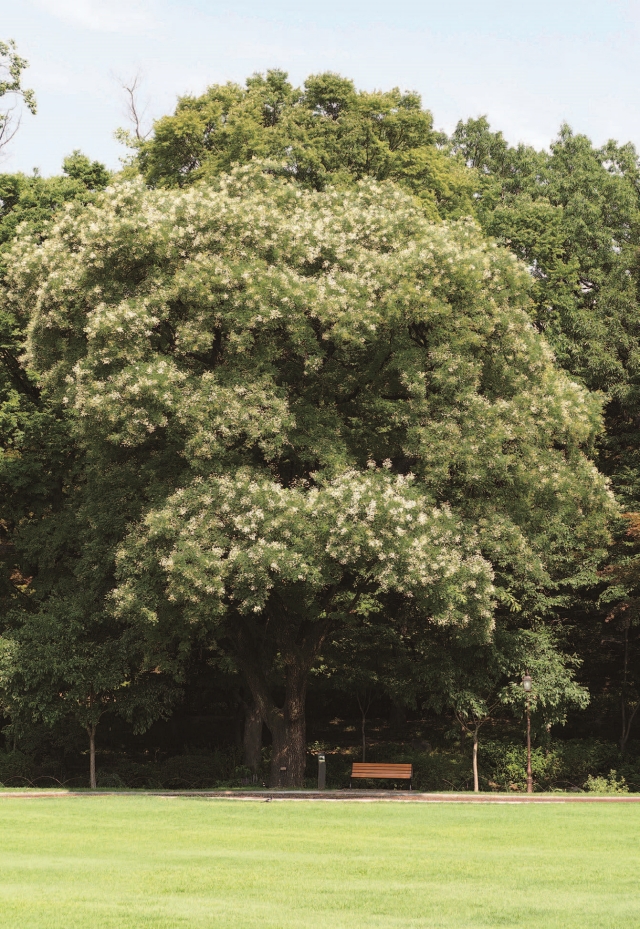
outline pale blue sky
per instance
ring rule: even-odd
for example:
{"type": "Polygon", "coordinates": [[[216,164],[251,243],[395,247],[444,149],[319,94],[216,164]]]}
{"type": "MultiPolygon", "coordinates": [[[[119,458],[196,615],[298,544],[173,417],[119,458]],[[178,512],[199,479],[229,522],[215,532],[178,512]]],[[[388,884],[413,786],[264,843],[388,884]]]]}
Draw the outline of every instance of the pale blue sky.
{"type": "Polygon", "coordinates": [[[150,100],[150,113],[156,117],[172,110],[178,94],[201,92],[210,83],[244,79],[253,72],[279,66],[298,84],[310,73],[331,69],[353,78],[359,87],[370,89],[396,87],[418,90],[435,117],[436,126],[451,131],[458,119],[487,113],[494,128],[503,130],[509,140],[547,146],[564,120],[599,143],[611,137],[640,144],[640,55],[640,0],[385,0],[326,0],[322,4],[296,0],[75,0],[0,0],[0,39],[14,38],[30,65],[26,82],[35,89],[40,110],[35,118],[25,114],[20,132],[0,164],[1,171],[40,169],[44,175],[58,171],[63,157],[77,147],[115,169],[122,151],[113,138],[114,129],[125,124],[124,103],[115,76],[128,79],[139,70],[144,77],[143,95],[150,100]]]}

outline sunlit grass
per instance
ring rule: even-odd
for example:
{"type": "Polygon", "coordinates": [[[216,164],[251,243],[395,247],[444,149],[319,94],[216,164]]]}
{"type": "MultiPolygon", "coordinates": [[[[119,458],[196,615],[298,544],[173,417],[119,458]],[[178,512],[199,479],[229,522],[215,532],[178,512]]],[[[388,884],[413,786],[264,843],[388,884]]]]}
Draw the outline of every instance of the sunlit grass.
{"type": "Polygon", "coordinates": [[[379,927],[432,927],[438,929],[484,927],[527,927],[531,929],[626,929],[640,924],[638,885],[640,805],[496,805],[229,801],[125,795],[97,797],[0,800],[0,929],[199,929],[205,927],[280,929],[379,927]]]}

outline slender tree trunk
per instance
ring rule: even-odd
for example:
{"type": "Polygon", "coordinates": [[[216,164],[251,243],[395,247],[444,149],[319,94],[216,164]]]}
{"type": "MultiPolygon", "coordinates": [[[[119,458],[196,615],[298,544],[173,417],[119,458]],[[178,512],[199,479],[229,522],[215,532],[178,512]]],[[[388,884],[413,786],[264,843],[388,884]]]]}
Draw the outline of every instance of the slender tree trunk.
{"type": "Polygon", "coordinates": [[[479,734],[477,726],[473,733],[473,770],[474,792],[479,792],[478,760],[478,746],[479,734]]]}
{"type": "Polygon", "coordinates": [[[629,654],[629,621],[626,620],[624,628],[623,678],[621,701],[621,735],[619,744],[621,755],[625,754],[627,745],[630,735],[632,724],[640,706],[639,702],[632,711],[627,703],[628,695],[628,676],[629,654]]]}
{"type": "Polygon", "coordinates": [[[532,773],[531,750],[531,721],[530,698],[530,694],[527,693],[526,711],[527,723],[527,793],[533,793],[533,780],[532,773]]]}
{"type": "Polygon", "coordinates": [[[624,623],[624,641],[623,664],[623,675],[621,705],[621,731],[620,746],[621,754],[625,753],[626,743],[628,736],[628,729],[626,717],[626,707],[628,664],[628,621],[625,616],[624,623]]]}
{"type": "Polygon", "coordinates": [[[250,769],[255,779],[259,772],[262,759],[262,739],[263,721],[262,716],[258,708],[252,703],[245,705],[243,741],[243,764],[250,769]]]}
{"type": "Polygon", "coordinates": [[[620,747],[621,755],[625,754],[628,741],[630,736],[632,724],[637,713],[640,708],[640,702],[627,714],[627,710],[625,704],[624,695],[622,701],[622,715],[623,727],[620,742],[620,747]]]}
{"type": "Polygon", "coordinates": [[[95,740],[96,732],[96,723],[86,726],[89,737],[90,753],[90,789],[94,790],[97,788],[96,773],[96,744],[95,740]]]}
{"type": "Polygon", "coordinates": [[[368,712],[373,698],[365,696],[362,700],[358,694],[356,697],[361,714],[361,734],[362,756],[361,760],[363,764],[366,760],[366,721],[368,712]]]}

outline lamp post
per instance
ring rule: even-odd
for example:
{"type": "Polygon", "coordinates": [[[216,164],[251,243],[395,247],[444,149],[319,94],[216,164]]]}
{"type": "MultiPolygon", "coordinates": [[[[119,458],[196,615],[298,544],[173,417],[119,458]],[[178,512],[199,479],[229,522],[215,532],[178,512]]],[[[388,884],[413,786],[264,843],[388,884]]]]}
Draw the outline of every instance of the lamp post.
{"type": "Polygon", "coordinates": [[[526,696],[527,739],[527,793],[533,793],[533,783],[531,761],[531,737],[530,714],[530,703],[532,687],[532,678],[527,672],[523,678],[522,683],[526,696]]]}

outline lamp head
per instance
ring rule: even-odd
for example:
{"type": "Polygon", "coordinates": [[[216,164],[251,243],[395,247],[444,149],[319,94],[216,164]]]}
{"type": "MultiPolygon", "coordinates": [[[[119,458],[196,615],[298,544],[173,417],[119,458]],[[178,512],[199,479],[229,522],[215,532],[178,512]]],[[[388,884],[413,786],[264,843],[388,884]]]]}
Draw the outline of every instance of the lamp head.
{"type": "Polygon", "coordinates": [[[530,693],[532,689],[532,680],[531,676],[527,673],[523,678],[522,682],[523,688],[525,692],[530,693]]]}

